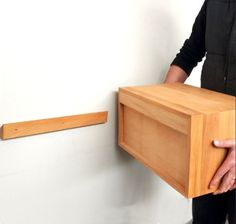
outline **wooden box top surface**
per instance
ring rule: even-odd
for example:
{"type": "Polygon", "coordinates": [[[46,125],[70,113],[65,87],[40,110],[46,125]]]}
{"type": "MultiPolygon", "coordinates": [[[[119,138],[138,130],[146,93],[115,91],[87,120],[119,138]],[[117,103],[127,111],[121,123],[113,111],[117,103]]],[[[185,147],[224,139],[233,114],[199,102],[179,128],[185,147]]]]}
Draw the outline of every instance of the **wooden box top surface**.
{"type": "Polygon", "coordinates": [[[163,84],[148,86],[144,86],[128,87],[120,88],[120,92],[124,92],[127,94],[133,95],[137,97],[155,104],[167,106],[167,107],[172,109],[189,115],[200,114],[208,114],[226,111],[235,110],[235,97],[225,94],[209,90],[180,83],[167,83],[163,84]]]}

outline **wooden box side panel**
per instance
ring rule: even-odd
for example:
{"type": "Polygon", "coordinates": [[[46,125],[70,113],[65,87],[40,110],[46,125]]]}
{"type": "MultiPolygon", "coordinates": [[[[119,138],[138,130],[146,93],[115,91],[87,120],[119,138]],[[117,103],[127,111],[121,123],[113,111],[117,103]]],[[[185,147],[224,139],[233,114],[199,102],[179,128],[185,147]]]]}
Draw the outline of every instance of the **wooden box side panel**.
{"type": "Polygon", "coordinates": [[[230,110],[232,111],[227,111],[213,114],[209,116],[206,116],[204,120],[203,143],[204,148],[203,148],[201,172],[204,173],[201,180],[202,184],[200,185],[202,186],[201,193],[205,194],[216,190],[217,188],[210,190],[209,187],[210,182],[214,175],[217,170],[222,163],[227,153],[227,149],[223,149],[217,148],[213,146],[213,140],[234,139],[235,137],[235,110],[230,110]]]}
{"type": "Polygon", "coordinates": [[[178,191],[185,196],[187,196],[188,170],[189,164],[188,139],[187,135],[165,125],[125,105],[120,104],[119,113],[119,145],[127,151],[137,159],[156,173],[164,180],[178,191]]]}

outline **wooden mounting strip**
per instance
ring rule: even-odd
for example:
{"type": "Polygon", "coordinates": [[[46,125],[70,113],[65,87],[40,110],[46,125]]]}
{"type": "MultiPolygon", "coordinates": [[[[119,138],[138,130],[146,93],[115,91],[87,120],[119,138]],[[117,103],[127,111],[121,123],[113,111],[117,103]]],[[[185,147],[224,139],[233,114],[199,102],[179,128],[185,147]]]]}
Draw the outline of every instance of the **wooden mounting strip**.
{"type": "Polygon", "coordinates": [[[32,135],[45,133],[75,128],[105,123],[107,122],[107,116],[108,112],[95,112],[97,113],[92,113],[84,114],[69,116],[53,118],[22,122],[12,123],[2,125],[0,137],[4,140],[9,139],[20,137],[28,136],[32,135]]]}

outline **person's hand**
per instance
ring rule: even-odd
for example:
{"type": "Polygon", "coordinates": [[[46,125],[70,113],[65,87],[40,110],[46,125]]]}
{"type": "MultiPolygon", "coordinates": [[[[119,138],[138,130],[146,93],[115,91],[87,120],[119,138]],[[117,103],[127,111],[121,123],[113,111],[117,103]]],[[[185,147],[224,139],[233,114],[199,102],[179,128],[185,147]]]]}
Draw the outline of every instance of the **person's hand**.
{"type": "Polygon", "coordinates": [[[236,168],[235,163],[236,165],[236,157],[235,150],[236,152],[235,145],[235,139],[230,139],[232,140],[217,140],[213,141],[214,146],[215,146],[219,148],[224,148],[228,149],[228,153],[227,156],[222,164],[218,169],[210,183],[210,188],[212,188],[216,186],[220,186],[218,188],[213,194],[220,194],[236,188],[236,179],[235,181],[236,173],[236,168]]]}

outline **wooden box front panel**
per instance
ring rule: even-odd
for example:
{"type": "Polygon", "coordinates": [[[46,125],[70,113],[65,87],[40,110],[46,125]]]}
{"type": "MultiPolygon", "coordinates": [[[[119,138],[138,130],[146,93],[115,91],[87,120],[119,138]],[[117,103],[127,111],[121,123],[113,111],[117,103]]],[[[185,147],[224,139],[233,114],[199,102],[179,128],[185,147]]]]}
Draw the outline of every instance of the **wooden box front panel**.
{"type": "Polygon", "coordinates": [[[186,194],[188,179],[188,168],[189,156],[187,135],[179,132],[134,110],[126,106],[123,106],[123,131],[123,139],[120,143],[127,151],[155,172],[162,178],[182,194],[186,194]]]}

